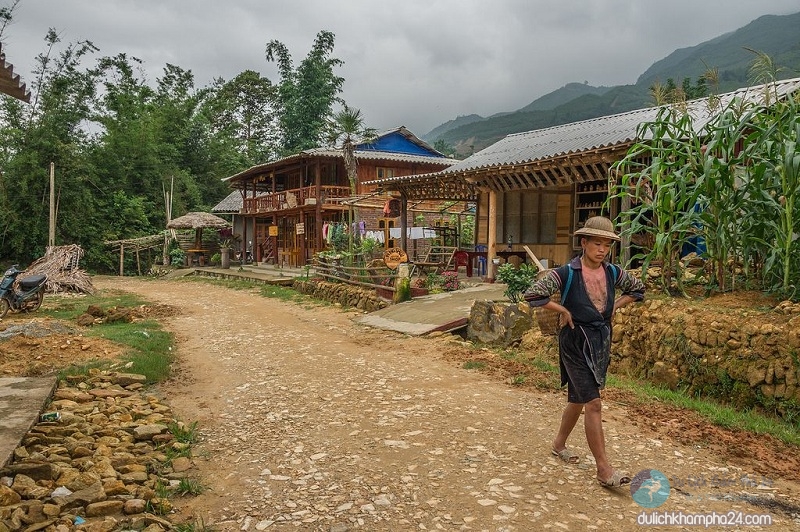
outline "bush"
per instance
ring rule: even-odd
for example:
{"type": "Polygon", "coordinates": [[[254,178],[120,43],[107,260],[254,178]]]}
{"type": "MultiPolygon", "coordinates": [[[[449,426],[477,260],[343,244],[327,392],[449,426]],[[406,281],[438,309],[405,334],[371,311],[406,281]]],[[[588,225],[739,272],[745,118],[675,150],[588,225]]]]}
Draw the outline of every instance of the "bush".
{"type": "Polygon", "coordinates": [[[181,249],[176,247],[169,251],[170,261],[172,265],[183,265],[185,257],[185,252],[181,249]]]}
{"type": "Polygon", "coordinates": [[[521,264],[517,269],[511,264],[507,263],[502,265],[498,268],[496,280],[507,285],[504,295],[510,300],[515,303],[522,301],[524,293],[536,279],[538,268],[532,265],[526,264],[521,264]]]}

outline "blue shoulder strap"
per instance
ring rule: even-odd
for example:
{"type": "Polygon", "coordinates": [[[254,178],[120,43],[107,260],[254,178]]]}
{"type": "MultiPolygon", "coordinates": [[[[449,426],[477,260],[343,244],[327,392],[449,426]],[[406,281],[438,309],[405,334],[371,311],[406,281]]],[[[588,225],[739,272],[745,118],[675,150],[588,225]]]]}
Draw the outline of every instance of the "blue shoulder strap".
{"type": "Polygon", "coordinates": [[[614,284],[615,286],[617,281],[619,274],[618,268],[612,264],[609,264],[609,268],[610,268],[612,272],[612,276],[614,284]]]}
{"type": "Polygon", "coordinates": [[[567,264],[568,273],[567,280],[564,287],[561,292],[561,305],[563,306],[572,281],[573,274],[573,270],[571,266],[567,264]]]}

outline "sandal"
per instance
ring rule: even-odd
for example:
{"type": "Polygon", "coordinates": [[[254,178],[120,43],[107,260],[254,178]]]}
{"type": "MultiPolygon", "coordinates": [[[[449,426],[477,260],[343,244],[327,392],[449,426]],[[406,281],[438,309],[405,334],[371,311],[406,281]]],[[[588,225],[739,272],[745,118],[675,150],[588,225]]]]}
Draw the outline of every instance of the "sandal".
{"type": "Polygon", "coordinates": [[[611,488],[621,487],[630,483],[632,479],[627,475],[623,474],[615,470],[610,478],[604,480],[599,477],[597,477],[598,482],[604,487],[611,488]]]}
{"type": "Polygon", "coordinates": [[[573,464],[579,463],[580,459],[580,455],[574,452],[567,448],[558,451],[554,449],[551,450],[552,454],[560,459],[566,463],[573,464]]]}

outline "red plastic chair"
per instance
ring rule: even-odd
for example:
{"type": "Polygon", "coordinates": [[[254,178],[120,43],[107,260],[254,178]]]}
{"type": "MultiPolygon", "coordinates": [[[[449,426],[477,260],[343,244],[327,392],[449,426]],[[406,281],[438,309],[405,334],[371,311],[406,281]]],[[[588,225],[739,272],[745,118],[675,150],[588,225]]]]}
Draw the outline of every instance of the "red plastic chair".
{"type": "Polygon", "coordinates": [[[465,273],[469,265],[469,254],[465,251],[456,251],[453,255],[453,270],[458,272],[460,267],[465,267],[465,273]]]}

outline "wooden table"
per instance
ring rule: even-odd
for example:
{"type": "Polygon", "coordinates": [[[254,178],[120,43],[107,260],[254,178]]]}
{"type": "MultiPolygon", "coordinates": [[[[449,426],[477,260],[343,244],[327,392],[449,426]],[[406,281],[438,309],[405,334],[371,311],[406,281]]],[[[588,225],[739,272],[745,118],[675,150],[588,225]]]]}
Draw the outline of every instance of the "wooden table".
{"type": "MultiPolygon", "coordinates": [[[[468,277],[472,277],[475,259],[482,258],[486,260],[488,256],[488,251],[467,251],[469,259],[466,269],[466,273],[468,277]]],[[[523,261],[523,264],[527,259],[527,253],[524,251],[510,251],[507,250],[503,251],[496,251],[495,256],[503,258],[507,263],[509,257],[514,256],[520,257],[523,261]]],[[[487,263],[487,269],[488,267],[488,261],[487,263]]]]}
{"type": "Polygon", "coordinates": [[[203,266],[205,265],[205,255],[210,251],[207,249],[188,249],[187,252],[189,255],[189,263],[190,267],[197,259],[198,265],[203,266]]]}
{"type": "Polygon", "coordinates": [[[495,255],[504,258],[506,262],[508,262],[508,258],[512,256],[516,256],[521,258],[523,263],[527,262],[528,254],[524,251],[496,251],[495,255]]]}

